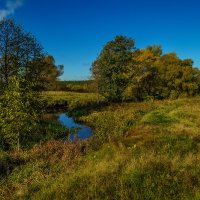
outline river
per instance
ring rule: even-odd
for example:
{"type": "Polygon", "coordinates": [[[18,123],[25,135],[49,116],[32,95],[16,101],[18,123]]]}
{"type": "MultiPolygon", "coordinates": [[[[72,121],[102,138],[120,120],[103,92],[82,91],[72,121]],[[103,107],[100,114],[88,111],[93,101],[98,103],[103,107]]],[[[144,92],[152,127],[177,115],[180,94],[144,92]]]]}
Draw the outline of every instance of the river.
{"type": "Polygon", "coordinates": [[[70,134],[68,138],[69,139],[72,141],[76,140],[76,139],[80,140],[84,140],[92,137],[93,133],[93,130],[89,127],[85,125],[80,124],[74,121],[73,117],[69,117],[66,113],[59,113],[55,114],[51,114],[55,116],[56,121],[60,124],[64,126],[68,129],[69,129],[70,134]]]}

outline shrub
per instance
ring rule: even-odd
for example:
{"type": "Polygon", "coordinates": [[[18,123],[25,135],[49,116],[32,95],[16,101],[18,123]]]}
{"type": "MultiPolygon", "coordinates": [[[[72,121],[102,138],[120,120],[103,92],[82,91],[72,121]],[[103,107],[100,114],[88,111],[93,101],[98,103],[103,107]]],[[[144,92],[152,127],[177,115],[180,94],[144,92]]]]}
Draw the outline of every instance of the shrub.
{"type": "Polygon", "coordinates": [[[9,84],[5,90],[1,99],[0,100],[0,129],[1,137],[0,137],[3,148],[6,146],[10,149],[11,148],[20,148],[20,144],[22,140],[26,139],[27,134],[32,132],[36,128],[39,117],[39,113],[41,112],[42,104],[36,99],[35,94],[31,91],[32,84],[20,78],[14,77],[10,79],[9,84]]]}

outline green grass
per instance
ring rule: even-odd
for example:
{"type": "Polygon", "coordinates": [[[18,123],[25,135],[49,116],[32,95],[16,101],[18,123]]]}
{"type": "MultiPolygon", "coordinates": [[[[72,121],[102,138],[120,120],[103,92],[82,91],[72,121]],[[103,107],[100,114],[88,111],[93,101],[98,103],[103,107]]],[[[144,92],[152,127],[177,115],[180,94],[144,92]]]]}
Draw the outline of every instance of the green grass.
{"type": "Polygon", "coordinates": [[[85,80],[81,81],[60,81],[56,84],[58,84],[58,89],[62,90],[63,91],[80,92],[85,93],[83,92],[88,93],[96,91],[96,89],[95,85],[92,80],[85,80]]]}
{"type": "Polygon", "coordinates": [[[71,110],[79,110],[80,108],[93,107],[97,106],[107,101],[101,96],[97,94],[93,93],[83,93],[69,92],[65,92],[61,91],[59,92],[49,91],[47,92],[43,92],[42,95],[42,99],[46,101],[47,103],[47,107],[52,108],[58,108],[60,107],[64,109],[71,110]]]}
{"type": "MultiPolygon", "coordinates": [[[[83,115],[78,115],[79,120],[91,126],[95,131],[95,136],[92,140],[74,144],[67,144],[63,141],[53,140],[42,144],[38,144],[31,148],[17,154],[13,152],[0,154],[0,159],[4,166],[12,166],[6,177],[2,176],[0,183],[0,193],[1,199],[43,199],[48,200],[55,199],[75,199],[79,200],[84,199],[147,199],[159,199],[196,200],[200,199],[200,96],[196,98],[136,103],[127,103],[102,106],[97,109],[90,109],[83,115]],[[86,147],[86,154],[81,153],[82,146],[86,147]]],[[[64,99],[73,97],[75,99],[87,98],[77,94],[71,94],[71,97],[65,97],[67,93],[51,94],[58,102],[60,98],[64,99]]]]}

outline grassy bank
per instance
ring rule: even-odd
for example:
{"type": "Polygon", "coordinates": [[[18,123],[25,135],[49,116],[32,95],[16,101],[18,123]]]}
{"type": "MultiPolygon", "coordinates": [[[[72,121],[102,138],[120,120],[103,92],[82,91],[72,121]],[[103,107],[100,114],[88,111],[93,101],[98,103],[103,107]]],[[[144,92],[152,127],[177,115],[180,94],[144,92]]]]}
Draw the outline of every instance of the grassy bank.
{"type": "MultiPolygon", "coordinates": [[[[95,131],[95,136],[92,140],[74,144],[68,144],[59,140],[52,140],[42,144],[38,144],[31,148],[19,153],[11,152],[8,153],[2,152],[0,159],[3,166],[9,168],[1,178],[0,185],[0,193],[1,199],[94,199],[189,199],[200,199],[200,97],[188,99],[182,99],[171,101],[160,101],[136,103],[130,103],[107,105],[101,106],[97,108],[89,109],[82,115],[77,115],[81,121],[91,126],[95,131]],[[83,145],[86,150],[86,154],[82,152],[83,145]]],[[[48,100],[50,103],[65,100],[68,98],[77,103],[71,108],[79,108],[81,104],[80,98],[85,98],[85,108],[92,102],[98,101],[92,96],[88,96],[83,94],[61,93],[49,93],[48,100]],[[50,97],[52,94],[54,101],[50,97]]]]}
{"type": "Polygon", "coordinates": [[[101,96],[95,93],[80,93],[72,92],[56,91],[58,92],[52,91],[47,91],[49,92],[44,92],[41,94],[41,98],[47,103],[47,107],[50,109],[57,109],[59,108],[71,111],[79,110],[87,108],[87,109],[91,108],[95,108],[102,104],[106,103],[106,100],[101,96]]]}

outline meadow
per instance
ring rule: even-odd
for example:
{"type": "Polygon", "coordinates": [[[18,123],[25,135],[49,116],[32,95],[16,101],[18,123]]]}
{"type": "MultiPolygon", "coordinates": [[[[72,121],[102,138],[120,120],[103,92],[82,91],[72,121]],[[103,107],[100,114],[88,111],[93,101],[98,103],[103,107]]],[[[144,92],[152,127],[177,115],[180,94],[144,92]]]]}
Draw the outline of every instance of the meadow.
{"type": "Polygon", "coordinates": [[[59,81],[59,82],[54,89],[57,91],[67,91],[74,92],[85,93],[96,92],[97,89],[92,80],[84,80],[82,81],[59,81]]]}
{"type": "Polygon", "coordinates": [[[95,93],[82,93],[74,92],[66,91],[68,92],[62,91],[47,91],[41,93],[41,99],[45,101],[46,101],[47,107],[50,109],[58,108],[65,109],[68,111],[74,110],[82,108],[88,108],[93,106],[94,107],[106,102],[105,98],[95,93]]]}
{"type": "Polygon", "coordinates": [[[19,152],[0,152],[0,164],[2,170],[0,182],[0,196],[2,200],[13,199],[68,199],[72,200],[91,199],[128,199],[177,199],[200,200],[200,97],[186,98],[175,100],[152,101],[133,103],[116,103],[110,104],[102,97],[95,94],[76,93],[68,92],[44,92],[41,97],[47,101],[49,108],[62,106],[61,107],[71,111],[71,114],[75,116],[77,120],[92,127],[95,132],[94,137],[86,141],[68,144],[60,138],[54,138],[39,142],[31,147],[19,152]],[[83,154],[81,150],[84,145],[87,152],[83,154]]]}

